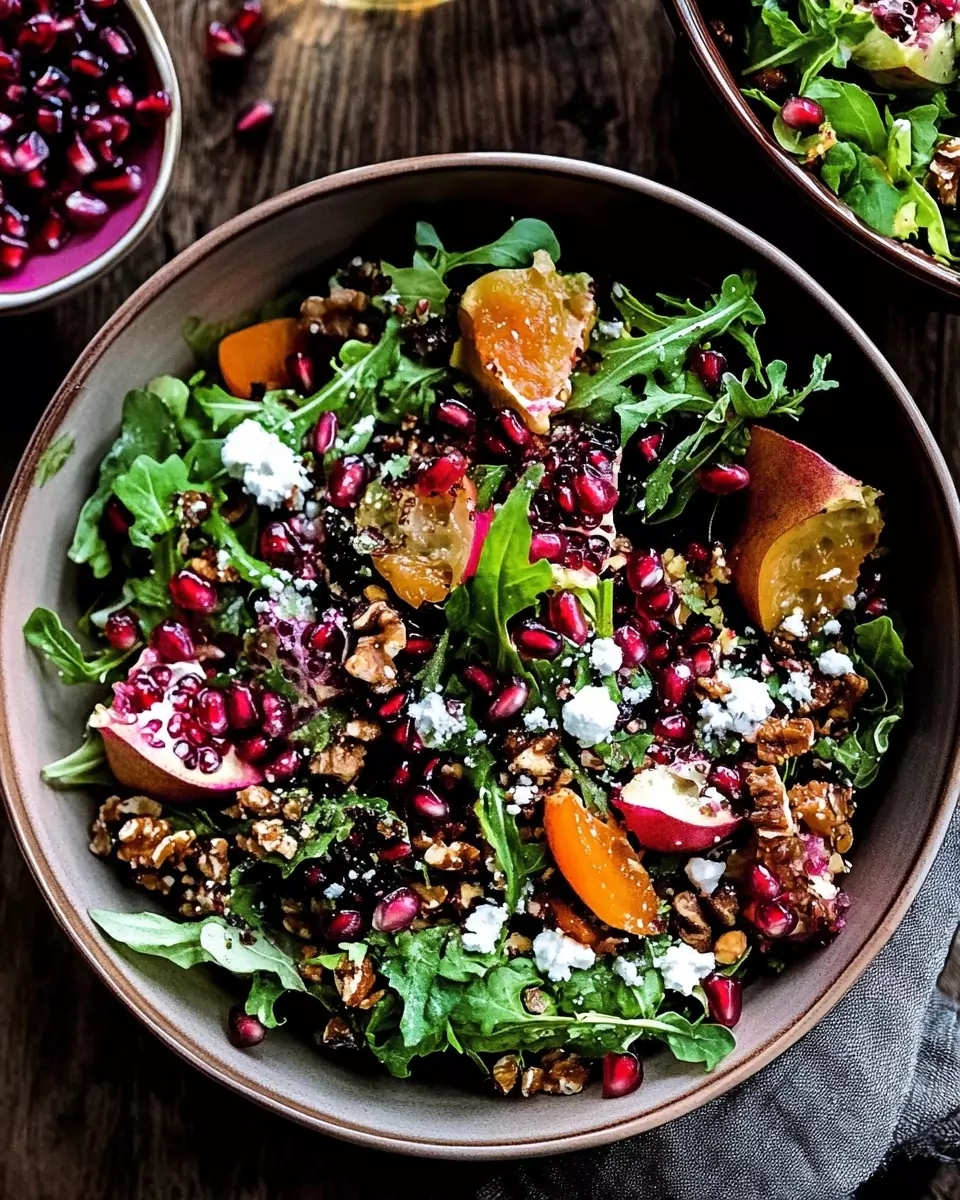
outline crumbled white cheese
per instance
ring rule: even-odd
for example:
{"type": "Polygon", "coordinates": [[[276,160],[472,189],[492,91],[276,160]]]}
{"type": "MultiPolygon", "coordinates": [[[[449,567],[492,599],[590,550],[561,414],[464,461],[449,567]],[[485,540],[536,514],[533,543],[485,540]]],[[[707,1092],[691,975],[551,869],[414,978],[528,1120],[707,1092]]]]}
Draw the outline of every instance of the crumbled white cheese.
{"type": "Polygon", "coordinates": [[[594,669],[602,676],[609,676],[619,670],[623,662],[623,652],[619,645],[611,638],[598,638],[593,642],[590,652],[590,662],[594,669]]]}
{"type": "Polygon", "coordinates": [[[516,803],[509,803],[505,806],[505,810],[508,814],[516,816],[520,814],[522,810],[520,805],[516,803]]]}
{"type": "Polygon", "coordinates": [[[843,597],[842,602],[844,608],[848,610],[852,610],[856,608],[856,599],[854,594],[848,594],[843,597]]]}
{"type": "Polygon", "coordinates": [[[242,480],[244,490],[263,506],[273,509],[296,493],[299,500],[311,487],[304,469],[302,459],[283,443],[277,435],[266,430],[257,421],[246,419],[228,434],[221,449],[221,462],[231,476],[242,480]]]}
{"type": "Polygon", "coordinates": [[[526,729],[530,731],[546,730],[549,726],[549,721],[543,707],[536,707],[523,715],[523,723],[526,729]]]}
{"type": "Polygon", "coordinates": [[[415,723],[418,734],[429,748],[439,748],[445,745],[456,735],[466,730],[467,722],[463,715],[463,706],[455,701],[451,706],[455,710],[451,712],[441,694],[430,692],[421,701],[411,703],[408,710],[415,723]]]}
{"type": "Polygon", "coordinates": [[[523,805],[528,804],[534,800],[538,790],[537,786],[520,784],[514,788],[512,793],[514,802],[519,805],[523,805]]]}
{"type": "Polygon", "coordinates": [[[640,982],[640,969],[638,964],[634,961],[621,956],[615,958],[613,965],[613,971],[617,975],[629,986],[637,986],[640,982]]]}
{"type": "Polygon", "coordinates": [[[829,619],[822,627],[822,633],[827,636],[838,636],[841,632],[841,626],[839,621],[835,619],[829,619]]]}
{"type": "Polygon", "coordinates": [[[852,660],[849,656],[832,649],[822,653],[819,658],[817,664],[822,674],[831,677],[838,677],[853,673],[854,669],[852,660]]]}
{"type": "Polygon", "coordinates": [[[549,980],[556,982],[569,980],[573,969],[586,969],[593,965],[596,957],[593,950],[557,931],[544,929],[533,941],[533,947],[537,968],[546,974],[549,980]]]}
{"type": "Polygon", "coordinates": [[[325,897],[331,900],[335,900],[342,896],[345,889],[340,883],[334,882],[325,888],[323,893],[325,897]]]}
{"type": "Polygon", "coordinates": [[[722,669],[716,677],[730,689],[720,703],[708,700],[701,703],[700,712],[703,732],[719,735],[731,732],[744,736],[752,734],[774,712],[775,704],[765,683],[744,675],[736,676],[722,669]]]}
{"type": "Polygon", "coordinates": [[[619,715],[619,707],[610,697],[606,689],[599,686],[589,686],[582,689],[563,705],[562,720],[565,731],[586,749],[606,740],[615,728],[619,715]]]}
{"type": "Polygon", "coordinates": [[[219,570],[224,571],[231,565],[231,561],[229,553],[223,549],[217,550],[216,560],[217,566],[219,570]]]}
{"type": "Polygon", "coordinates": [[[465,949],[481,953],[493,953],[496,949],[497,941],[509,915],[506,906],[498,906],[488,902],[481,905],[471,911],[464,922],[464,931],[462,937],[462,943],[465,949]]]}
{"type": "Polygon", "coordinates": [[[701,953],[684,943],[667,948],[662,956],[654,958],[654,965],[661,971],[664,987],[689,997],[700,981],[715,969],[716,961],[713,953],[701,953]]]}
{"type": "Polygon", "coordinates": [[[610,339],[617,339],[622,335],[624,328],[624,322],[615,320],[604,320],[600,319],[597,323],[596,327],[599,334],[610,339]]]}
{"type": "Polygon", "coordinates": [[[637,686],[622,688],[622,695],[625,702],[631,705],[635,705],[640,703],[647,699],[652,693],[652,681],[647,677],[641,677],[640,681],[637,686]]]}
{"type": "Polygon", "coordinates": [[[684,871],[691,883],[704,895],[712,895],[725,871],[725,863],[714,861],[700,857],[691,857],[684,866],[684,871]]]}
{"type": "Polygon", "coordinates": [[[782,620],[780,628],[785,632],[799,639],[805,639],[808,635],[808,629],[806,623],[803,618],[803,613],[801,608],[795,608],[792,613],[782,620]]]}
{"type": "Polygon", "coordinates": [[[790,671],[788,677],[788,681],[781,686],[780,693],[781,697],[801,704],[812,703],[813,699],[810,676],[804,671],[790,671]]]}

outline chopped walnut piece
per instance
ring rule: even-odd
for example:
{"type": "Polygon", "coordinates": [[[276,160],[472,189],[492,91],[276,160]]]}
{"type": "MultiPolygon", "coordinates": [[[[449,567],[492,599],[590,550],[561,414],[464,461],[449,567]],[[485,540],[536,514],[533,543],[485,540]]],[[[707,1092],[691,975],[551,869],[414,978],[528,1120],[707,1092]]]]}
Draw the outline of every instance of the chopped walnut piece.
{"type": "Polygon", "coordinates": [[[439,870],[462,871],[474,870],[481,856],[479,850],[471,844],[458,840],[447,844],[441,841],[433,842],[426,850],[423,857],[426,864],[439,870]]]}
{"type": "Polygon", "coordinates": [[[746,773],[746,784],[754,805],[754,810],[747,817],[757,827],[759,837],[772,837],[787,833],[796,833],[796,827],[790,807],[787,792],[775,766],[750,767],[746,773]]]}
{"type": "Polygon", "coordinates": [[[177,516],[181,525],[188,529],[197,528],[210,517],[212,509],[212,498],[210,494],[195,490],[187,490],[179,495],[176,505],[177,516]]]}
{"type": "Polygon", "coordinates": [[[709,923],[703,913],[696,895],[688,890],[677,894],[672,901],[672,909],[676,919],[677,931],[684,942],[701,953],[708,951],[712,944],[713,938],[709,923]]]}
{"type": "Polygon", "coordinates": [[[789,758],[805,754],[812,748],[815,738],[815,730],[813,722],[809,718],[801,717],[780,718],[772,717],[761,723],[753,737],[745,740],[754,740],[757,748],[757,757],[761,763],[779,765],[789,758]]]}
{"type": "Polygon", "coordinates": [[[200,577],[211,582],[236,584],[242,580],[238,570],[228,562],[224,560],[222,551],[217,551],[214,547],[208,546],[203,549],[199,555],[190,559],[188,565],[200,577]]]}
{"type": "Polygon", "coordinates": [[[559,1057],[554,1057],[558,1052],[552,1052],[541,1059],[545,1068],[541,1090],[549,1094],[572,1095],[580,1093],[589,1079],[590,1073],[589,1069],[576,1054],[563,1054],[559,1057]]]}
{"type": "Polygon", "coordinates": [[[524,1069],[521,1078],[521,1092],[524,1097],[528,1097],[543,1090],[544,1082],[544,1072],[542,1068],[530,1066],[524,1069]]]}
{"type": "Polygon", "coordinates": [[[534,1015],[541,1015],[548,1009],[548,1000],[539,986],[534,985],[526,988],[522,994],[522,999],[523,1005],[526,1011],[534,1015]]]}
{"type": "Polygon", "coordinates": [[[344,740],[327,747],[314,756],[310,763],[310,774],[333,777],[345,784],[351,783],[362,770],[366,756],[366,748],[362,743],[350,740],[344,740]]]}
{"type": "Polygon", "coordinates": [[[739,911],[739,902],[736,891],[730,884],[721,884],[711,895],[702,897],[701,902],[718,923],[730,929],[734,924],[739,911]]]}
{"type": "Polygon", "coordinates": [[[218,836],[213,836],[208,838],[200,839],[198,845],[197,868],[206,878],[216,883],[225,883],[229,876],[228,843],[225,838],[218,836]]]}
{"type": "Polygon", "coordinates": [[[224,811],[226,815],[239,819],[250,816],[263,817],[277,817],[281,811],[281,798],[264,786],[252,786],[241,790],[237,794],[234,805],[224,811]]]}
{"type": "Polygon", "coordinates": [[[91,851],[101,857],[108,857],[113,847],[115,834],[109,827],[123,822],[124,818],[141,816],[159,818],[163,810],[159,803],[146,796],[139,795],[127,798],[112,796],[101,805],[92,827],[91,851]]]}
{"type": "Polygon", "coordinates": [[[345,669],[351,676],[369,684],[374,692],[385,692],[391,690],[397,679],[397,670],[393,659],[406,647],[406,628],[399,615],[385,601],[376,600],[353,622],[354,629],[365,636],[360,637],[354,652],[346,661],[345,669]]]}
{"type": "Polygon", "coordinates": [[[118,843],[117,858],[135,867],[149,868],[156,865],[153,856],[157,849],[171,833],[171,827],[166,820],[149,816],[130,817],[117,832],[118,843]]]}
{"type": "Polygon", "coordinates": [[[713,953],[718,964],[725,965],[731,965],[739,960],[747,949],[747,937],[741,930],[729,930],[718,937],[713,947],[713,953]]]}
{"type": "Polygon", "coordinates": [[[359,963],[352,962],[345,954],[334,970],[334,977],[337,990],[345,1006],[358,1008],[371,992],[375,981],[375,970],[371,959],[367,956],[359,963]]]}
{"type": "Polygon", "coordinates": [[[358,718],[348,721],[344,731],[346,736],[362,742],[372,742],[381,736],[381,727],[378,723],[363,719],[358,718]]]}
{"type": "Polygon", "coordinates": [[[324,969],[321,964],[306,961],[320,956],[320,951],[317,946],[309,944],[302,947],[300,951],[301,959],[299,966],[299,971],[304,980],[311,983],[320,983],[322,978],[324,969]]]}
{"type": "Polygon", "coordinates": [[[369,298],[366,293],[351,288],[333,287],[328,297],[312,296],[306,298],[301,305],[301,327],[306,333],[345,340],[350,339],[367,340],[370,335],[369,325],[360,317],[368,308],[369,298]]]}
{"type": "Polygon", "coordinates": [[[957,207],[958,184],[960,186],[960,138],[950,138],[937,146],[933,159],[930,164],[927,185],[929,189],[935,188],[939,202],[946,207],[957,207]]]}
{"type": "Polygon", "coordinates": [[[312,804],[312,799],[309,793],[300,792],[286,796],[282,803],[282,815],[287,822],[295,822],[300,820],[304,813],[312,804]]]}
{"type": "Polygon", "coordinates": [[[517,1055],[504,1055],[495,1062],[491,1069],[491,1075],[496,1091],[501,1095],[508,1095],[517,1083],[520,1073],[520,1064],[517,1055]]]}
{"type": "Polygon", "coordinates": [[[831,781],[815,780],[803,785],[795,785],[789,792],[790,803],[795,813],[811,831],[828,839],[831,848],[842,854],[849,850],[853,840],[850,820],[855,810],[852,788],[831,781]]]}
{"type": "Polygon", "coordinates": [[[553,775],[558,770],[555,754],[559,741],[559,736],[554,733],[547,733],[535,738],[517,752],[510,764],[510,771],[515,774],[526,774],[537,780],[543,780],[553,775]]]}
{"type": "Polygon", "coordinates": [[[298,848],[297,840],[291,835],[282,821],[277,819],[261,820],[254,822],[251,828],[251,838],[264,852],[277,854],[286,859],[292,859],[298,848]]]}
{"type": "Polygon", "coordinates": [[[354,1034],[350,1026],[342,1017],[334,1016],[327,1023],[323,1031],[322,1040],[324,1045],[332,1049],[355,1049],[357,1044],[354,1034]]]}
{"type": "Polygon", "coordinates": [[[728,685],[716,678],[708,677],[696,678],[695,685],[697,693],[704,698],[716,701],[722,700],[731,690],[728,685]]]}
{"type": "Polygon", "coordinates": [[[448,893],[446,888],[442,886],[433,886],[414,882],[411,886],[420,898],[422,911],[431,911],[440,907],[447,899],[448,893]]]}
{"type": "Polygon", "coordinates": [[[532,943],[531,939],[517,932],[511,932],[508,937],[505,943],[505,948],[509,957],[513,958],[523,954],[529,954],[532,950],[532,943]]]}

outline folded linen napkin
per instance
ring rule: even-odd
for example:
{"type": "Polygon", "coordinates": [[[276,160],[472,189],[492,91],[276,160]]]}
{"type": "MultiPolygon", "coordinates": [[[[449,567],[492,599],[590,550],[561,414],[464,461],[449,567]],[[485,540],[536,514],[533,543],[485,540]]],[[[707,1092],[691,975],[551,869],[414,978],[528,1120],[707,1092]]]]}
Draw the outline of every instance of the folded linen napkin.
{"type": "Polygon", "coordinates": [[[873,1174],[887,1157],[900,1153],[948,1158],[960,1156],[960,1030],[957,998],[937,985],[960,917],[960,812],[956,813],[925,884],[897,932],[847,996],[810,1033],[752,1079],[694,1113],[646,1134],[601,1149],[500,1167],[479,1189],[480,1200],[632,1200],[842,1200],[873,1174]]]}

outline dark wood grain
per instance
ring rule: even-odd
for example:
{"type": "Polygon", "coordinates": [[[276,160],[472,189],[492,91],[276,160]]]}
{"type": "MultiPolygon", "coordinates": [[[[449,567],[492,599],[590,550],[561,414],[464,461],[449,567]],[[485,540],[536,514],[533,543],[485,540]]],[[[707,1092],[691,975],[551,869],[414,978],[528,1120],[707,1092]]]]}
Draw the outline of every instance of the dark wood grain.
{"type": "MultiPolygon", "coordinates": [[[[179,66],[185,109],[185,137],[171,198],[153,233],[121,268],[81,297],[48,313],[0,322],[4,431],[0,444],[0,485],[5,486],[40,411],[83,344],[126,296],[168,258],[229,217],[278,191],[345,167],[413,154],[474,149],[514,149],[576,156],[651,175],[683,188],[752,225],[792,253],[846,304],[891,357],[929,419],[955,471],[960,473],[960,326],[938,301],[874,266],[800,208],[758,160],[743,161],[743,147],[675,45],[657,0],[456,0],[419,17],[350,14],[313,0],[268,0],[270,28],[245,81],[229,89],[212,81],[201,54],[205,24],[229,12],[230,0],[156,0],[154,7],[179,66]],[[277,129],[261,153],[240,151],[230,135],[235,110],[261,94],[278,103],[277,129]]],[[[191,1070],[144,1032],[76,957],[40,899],[6,827],[1,828],[0,848],[0,1200],[213,1200],[216,1196],[247,1200],[450,1195],[451,1168],[358,1151],[318,1138],[250,1106],[191,1070]]],[[[916,1169],[897,1195],[921,1195],[924,1174],[916,1169]]],[[[937,1197],[959,1194],[942,1170],[933,1187],[937,1197]]],[[[457,1190],[470,1190],[484,1172],[473,1169],[457,1190]]],[[[621,234],[641,241],[657,233],[638,228],[621,234]]]]}

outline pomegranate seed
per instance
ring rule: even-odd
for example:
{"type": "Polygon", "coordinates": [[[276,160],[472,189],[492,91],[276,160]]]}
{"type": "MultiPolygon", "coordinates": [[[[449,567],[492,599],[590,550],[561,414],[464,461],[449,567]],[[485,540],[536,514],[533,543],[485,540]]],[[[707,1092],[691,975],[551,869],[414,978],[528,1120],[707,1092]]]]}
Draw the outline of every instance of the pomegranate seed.
{"type": "Polygon", "coordinates": [[[409,888],[401,887],[383,897],[377,905],[372,916],[372,927],[379,932],[394,933],[408,928],[419,915],[420,905],[418,895],[409,888]]]}
{"type": "Polygon", "coordinates": [[[648,655],[648,645],[643,635],[634,625],[624,625],[614,631],[614,640],[623,653],[623,667],[628,669],[640,666],[648,655]]]}
{"type": "Polygon", "coordinates": [[[295,748],[289,747],[282,751],[268,763],[264,770],[265,780],[269,783],[281,782],[294,776],[300,768],[301,759],[295,748]]]}
{"type": "Polygon", "coordinates": [[[110,107],[116,110],[125,112],[133,109],[136,103],[135,93],[125,84],[119,82],[108,86],[105,93],[107,101],[110,107]]]}
{"type": "Polygon", "coordinates": [[[104,515],[106,522],[114,533],[121,536],[126,535],[133,522],[132,514],[126,508],[116,497],[111,497],[104,508],[104,515]]]}
{"type": "Polygon", "coordinates": [[[677,607],[679,600],[677,593],[669,585],[665,585],[637,596],[636,603],[637,609],[657,618],[665,617],[677,607]]]}
{"type": "Polygon", "coordinates": [[[630,554],[627,564],[627,580],[632,590],[637,593],[649,591],[659,586],[665,577],[662,562],[659,555],[652,551],[635,551],[630,554]]]}
{"type": "Polygon", "coordinates": [[[132,59],[136,53],[135,47],[130,37],[121,29],[111,26],[105,26],[100,30],[99,39],[105,53],[114,61],[123,62],[132,59]]]}
{"type": "Polygon", "coordinates": [[[697,476],[700,487],[709,493],[721,496],[733,493],[747,487],[750,482],[750,475],[746,468],[738,465],[728,464],[716,464],[698,471],[697,476]]]}
{"type": "Polygon", "coordinates": [[[248,738],[238,741],[235,748],[238,755],[245,763],[257,763],[265,759],[271,748],[270,740],[261,734],[254,734],[248,738]]]}
{"type": "Polygon", "coordinates": [[[639,1088],[643,1079],[643,1069],[641,1061],[634,1054],[608,1052],[603,1059],[603,1079],[601,1092],[602,1098],[618,1098],[631,1094],[639,1088]]]}
{"type": "Polygon", "coordinates": [[[133,613],[128,609],[122,609],[109,614],[104,629],[105,636],[112,647],[118,650],[125,651],[131,649],[139,639],[140,633],[139,625],[133,613]]]}
{"type": "Polygon", "coordinates": [[[706,645],[714,641],[716,634],[714,626],[706,618],[690,617],[684,626],[683,631],[684,643],[689,648],[706,645]]]}
{"type": "MultiPolygon", "coordinates": [[[[62,134],[65,122],[63,106],[54,97],[49,97],[37,109],[35,113],[35,120],[39,131],[44,134],[51,135],[57,135],[62,134]]],[[[4,128],[3,121],[12,122],[4,113],[0,121],[0,134],[7,132],[9,125],[4,128]]]]}
{"type": "Polygon", "coordinates": [[[404,789],[410,784],[412,777],[412,770],[409,762],[403,762],[395,770],[392,777],[392,783],[395,790],[400,791],[404,789]]]}
{"type": "Polygon", "coordinates": [[[475,687],[482,692],[491,695],[496,691],[498,685],[496,677],[484,667],[477,665],[471,665],[463,668],[462,677],[465,682],[475,687]]]}
{"type": "Polygon", "coordinates": [[[659,739],[670,742],[683,742],[688,741],[692,733],[691,724],[687,717],[682,714],[673,714],[658,718],[653,729],[654,735],[659,739]]]}
{"type": "Polygon", "coordinates": [[[377,711],[377,715],[384,720],[392,720],[397,718],[402,712],[407,701],[406,693],[402,692],[396,692],[380,705],[377,711]]]}
{"type": "Polygon", "coordinates": [[[267,1031],[265,1027],[255,1015],[246,1014],[242,1006],[237,1005],[230,1010],[228,1021],[228,1036],[231,1044],[237,1048],[244,1049],[251,1048],[263,1042],[266,1036],[267,1031]]]}
{"type": "Polygon", "coordinates": [[[264,99],[259,99],[240,110],[235,120],[234,131],[239,138],[251,141],[264,137],[269,131],[275,119],[275,106],[271,101],[264,99]]]}
{"type": "Polygon", "coordinates": [[[718,351],[706,349],[696,348],[691,353],[688,360],[688,367],[701,382],[707,390],[712,391],[718,390],[722,381],[723,374],[727,371],[728,364],[724,355],[718,351]]]}
{"type": "Polygon", "coordinates": [[[247,47],[242,37],[238,32],[218,21],[213,21],[208,25],[205,41],[205,55],[208,61],[214,63],[220,61],[234,61],[247,57],[247,47]]]}
{"type": "Polygon", "coordinates": [[[610,482],[588,469],[574,477],[574,488],[581,509],[587,514],[603,515],[614,510],[620,495],[610,482]]]}
{"type": "Polygon", "coordinates": [[[496,456],[507,457],[510,453],[510,448],[506,442],[488,429],[484,429],[482,434],[483,442],[486,449],[496,456]]]}
{"type": "Polygon", "coordinates": [[[20,48],[29,48],[44,54],[53,49],[57,39],[56,23],[53,17],[45,13],[38,13],[29,18],[20,28],[17,39],[20,48]]]}
{"type": "Polygon", "coordinates": [[[101,57],[92,51],[88,50],[80,50],[71,57],[71,67],[75,74],[94,80],[102,78],[109,69],[109,64],[101,57]]]}
{"type": "Polygon", "coordinates": [[[218,597],[215,585],[197,575],[192,571],[185,569],[172,576],[169,582],[169,590],[174,603],[179,607],[191,611],[207,613],[212,612],[217,607],[218,597]]]}
{"type": "Polygon", "coordinates": [[[67,195],[63,202],[63,206],[67,217],[74,226],[79,229],[89,229],[98,227],[103,224],[109,214],[109,209],[106,203],[100,198],[81,191],[77,190],[67,195]]]}
{"type": "Polygon", "coordinates": [[[0,275],[10,275],[21,269],[29,254],[29,245],[24,241],[12,238],[7,235],[0,235],[0,275]]]}
{"type": "Polygon", "coordinates": [[[524,680],[515,676],[494,700],[489,707],[487,713],[488,720],[494,723],[502,723],[510,720],[522,710],[529,696],[529,688],[524,680]]]}
{"type": "Polygon", "coordinates": [[[436,647],[435,642],[431,639],[417,635],[412,635],[408,637],[405,649],[407,653],[416,656],[423,657],[432,654],[436,647]]]}
{"type": "Polygon", "coordinates": [[[712,558],[709,548],[701,543],[692,542],[686,547],[685,558],[688,565],[695,573],[703,572],[710,565],[712,558]]]}
{"type": "Polygon", "coordinates": [[[150,641],[152,646],[157,652],[163,662],[172,663],[191,661],[195,659],[195,646],[189,630],[179,622],[168,619],[156,626],[151,635],[150,641]]]}
{"type": "Polygon", "coordinates": [[[672,641],[664,634],[655,634],[648,644],[648,664],[655,666],[661,666],[670,660],[673,650],[672,641]]]}
{"type": "Polygon", "coordinates": [[[48,145],[39,133],[34,132],[27,135],[18,142],[13,152],[14,161],[20,171],[25,173],[33,170],[46,161],[50,153],[48,145]]]}
{"type": "Polygon", "coordinates": [[[666,711],[673,711],[681,705],[688,693],[694,677],[690,661],[682,659],[665,667],[661,674],[658,688],[661,704],[666,711]]]}
{"type": "Polygon", "coordinates": [[[435,418],[442,423],[469,435],[475,431],[477,422],[475,413],[465,404],[456,400],[444,400],[437,405],[435,412],[435,418]]]}
{"type": "Polygon", "coordinates": [[[949,20],[957,15],[960,10],[960,0],[932,0],[933,7],[940,17],[945,21],[949,20]]]}
{"type": "Polygon", "coordinates": [[[566,540],[561,534],[551,532],[547,533],[533,533],[531,540],[530,562],[534,562],[544,559],[550,562],[556,562],[561,558],[566,547],[566,540]]]}
{"type": "Polygon", "coordinates": [[[141,673],[130,680],[128,685],[132,690],[135,703],[141,710],[149,709],[163,700],[163,688],[147,674],[141,673]]]}
{"type": "Polygon", "coordinates": [[[325,936],[330,942],[355,941],[365,932],[365,923],[361,914],[354,910],[341,910],[330,918],[326,925],[325,936]]]}
{"type": "Polygon", "coordinates": [[[666,765],[672,762],[675,756],[675,750],[671,747],[654,743],[650,745],[647,751],[648,756],[655,762],[661,765],[666,765]]]}
{"type": "Polygon", "coordinates": [[[205,774],[211,774],[219,769],[222,764],[222,756],[212,747],[207,746],[199,750],[197,757],[199,770],[205,774]]]}
{"type": "Polygon", "coordinates": [[[821,105],[816,101],[806,97],[798,96],[790,96],[783,104],[780,113],[780,117],[784,125],[792,129],[803,132],[812,132],[818,129],[823,123],[825,119],[825,114],[821,105]]]}
{"type": "Polygon", "coordinates": [[[638,440],[638,448],[642,456],[647,463],[652,465],[658,462],[660,457],[660,452],[664,439],[664,433],[661,431],[646,436],[638,440]]]}
{"type": "Polygon", "coordinates": [[[443,493],[460,483],[467,471],[468,463],[464,455],[453,449],[445,455],[435,460],[430,464],[420,469],[416,479],[416,490],[422,495],[431,496],[443,493]]]}
{"type": "Polygon", "coordinates": [[[563,650],[563,641],[560,636],[536,622],[530,621],[513,634],[513,640],[520,654],[527,658],[554,660],[563,650]]]}
{"type": "Polygon", "coordinates": [[[326,619],[312,630],[309,637],[309,644],[311,649],[332,655],[341,652],[345,647],[346,642],[345,633],[338,623],[339,613],[334,616],[326,619]]]}
{"type": "Polygon", "coordinates": [[[0,215],[0,232],[14,238],[25,239],[28,234],[28,219],[20,212],[11,205],[4,205],[0,215]]]}
{"type": "Polygon", "coordinates": [[[242,7],[233,19],[231,25],[240,35],[248,49],[253,49],[260,43],[265,27],[265,20],[261,0],[244,0],[242,7]]]}
{"type": "Polygon", "coordinates": [[[768,868],[759,863],[754,863],[750,869],[747,879],[748,888],[753,895],[761,899],[774,900],[782,894],[783,889],[778,880],[768,868]]]}
{"type": "Polygon", "coordinates": [[[338,508],[349,508],[357,503],[365,490],[368,480],[368,470],[361,458],[349,457],[337,461],[331,468],[327,481],[328,497],[331,504],[338,508]]]}
{"type": "Polygon", "coordinates": [[[221,735],[227,731],[229,725],[226,700],[223,692],[210,688],[204,688],[197,695],[194,705],[194,716],[199,725],[208,732],[216,736],[221,735]]]}
{"type": "Polygon", "coordinates": [[[716,662],[710,649],[704,645],[694,651],[690,658],[693,675],[697,678],[708,678],[716,672],[716,662]]]}
{"type": "Polygon", "coordinates": [[[886,599],[880,595],[874,595],[863,607],[863,611],[864,615],[874,618],[884,615],[887,612],[888,606],[886,599]]]}
{"type": "Polygon", "coordinates": [[[757,927],[766,937],[777,938],[788,936],[795,928],[797,924],[797,916],[779,900],[760,900],[755,906],[750,918],[757,927]]]}
{"type": "Polygon", "coordinates": [[[739,800],[742,794],[742,785],[739,772],[733,767],[723,764],[713,764],[707,779],[708,785],[714,788],[730,800],[739,800]]]}
{"type": "Polygon", "coordinates": [[[93,180],[90,185],[92,191],[97,195],[114,202],[123,202],[137,195],[142,190],[144,181],[142,171],[138,167],[130,165],[124,168],[115,175],[93,180]]]}
{"type": "Polygon", "coordinates": [[[268,737],[275,738],[283,737],[292,730],[293,716],[289,702],[283,697],[273,692],[265,692],[261,697],[260,701],[263,714],[261,729],[268,737]]]}
{"type": "Polygon", "coordinates": [[[555,490],[556,500],[562,510],[568,515],[572,515],[576,513],[578,507],[576,494],[572,486],[566,483],[557,483],[555,490]]]}
{"type": "Polygon", "coordinates": [[[287,372],[297,390],[303,395],[310,395],[315,389],[315,365],[312,358],[299,350],[287,356],[285,363],[287,372]]]}
{"type": "Polygon", "coordinates": [[[38,191],[43,190],[47,187],[47,183],[44,166],[40,166],[24,174],[22,181],[23,186],[30,189],[38,191]]]}
{"type": "Polygon", "coordinates": [[[422,820],[439,823],[448,820],[450,813],[449,805],[434,790],[427,788],[420,788],[413,793],[410,799],[410,807],[422,820]]]}
{"type": "Polygon", "coordinates": [[[281,522],[271,522],[261,531],[259,539],[259,552],[262,559],[272,565],[281,565],[293,558],[296,553],[297,549],[290,535],[290,531],[287,525],[281,522]]]}
{"type": "Polygon", "coordinates": [[[423,743],[412,719],[408,719],[394,727],[391,735],[395,743],[403,749],[413,753],[418,753],[424,749],[423,743]]]}
{"type": "Polygon", "coordinates": [[[247,684],[239,683],[232,683],[225,692],[225,703],[227,719],[231,728],[237,730],[242,730],[250,728],[258,723],[261,718],[253,691],[247,684]]]}
{"type": "Polygon", "coordinates": [[[134,110],[137,121],[142,125],[150,127],[158,127],[164,123],[172,112],[172,100],[168,93],[162,90],[158,90],[136,101],[134,110]]]}
{"type": "Polygon", "coordinates": [[[710,1016],[715,1023],[728,1027],[733,1027],[739,1022],[742,1011],[742,986],[741,981],[712,973],[701,982],[708,1001],[710,1016]]]}
{"type": "Polygon", "coordinates": [[[317,455],[321,456],[327,453],[334,446],[339,429],[337,414],[333,412],[327,412],[320,415],[313,435],[314,449],[317,455]]]}
{"type": "Polygon", "coordinates": [[[13,16],[20,16],[22,7],[21,0],[0,0],[0,20],[13,16]]]}
{"type": "Polygon", "coordinates": [[[89,141],[95,142],[110,138],[113,128],[111,120],[105,116],[95,116],[83,121],[83,135],[89,141]]]}
{"type": "Polygon", "coordinates": [[[21,69],[21,60],[19,52],[13,49],[0,49],[0,80],[8,82],[14,82],[20,79],[21,69]]]}
{"type": "Polygon", "coordinates": [[[58,68],[50,65],[43,72],[35,81],[33,85],[33,90],[36,95],[41,97],[59,99],[70,83],[69,76],[58,68]]]}
{"type": "Polygon", "coordinates": [[[383,848],[378,855],[379,861],[391,863],[401,861],[411,856],[413,851],[410,843],[406,842],[399,842],[391,846],[383,848]]]}
{"type": "Polygon", "coordinates": [[[497,415],[497,423],[501,432],[516,446],[522,448],[530,444],[532,435],[530,431],[513,410],[501,410],[497,415]]]}
{"type": "Polygon", "coordinates": [[[548,604],[549,620],[552,627],[561,635],[579,646],[583,645],[589,635],[589,628],[578,597],[572,592],[561,592],[551,596],[548,604]]]}

